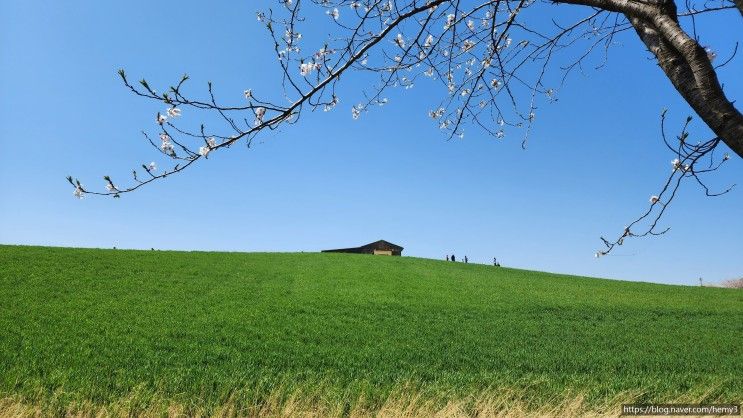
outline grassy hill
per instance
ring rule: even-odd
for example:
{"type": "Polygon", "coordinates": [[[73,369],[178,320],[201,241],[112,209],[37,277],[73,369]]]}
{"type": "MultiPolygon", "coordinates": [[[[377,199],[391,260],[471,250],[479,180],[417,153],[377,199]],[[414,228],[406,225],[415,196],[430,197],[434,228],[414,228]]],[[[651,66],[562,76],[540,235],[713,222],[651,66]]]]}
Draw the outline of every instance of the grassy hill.
{"type": "Polygon", "coordinates": [[[303,398],[317,406],[338,404],[346,412],[351,408],[377,409],[393,396],[409,395],[438,402],[472,398],[472,394],[507,394],[505,402],[516,402],[528,409],[571,397],[581,397],[589,407],[624,400],[665,402],[680,399],[727,402],[743,400],[743,292],[731,289],[703,288],[614,281],[423,259],[340,254],[225,253],[75,249],[0,246],[0,399],[60,412],[71,404],[101,406],[125,403],[130,410],[172,403],[188,410],[214,411],[226,402],[237,408],[257,408],[268,403],[303,398]]]}

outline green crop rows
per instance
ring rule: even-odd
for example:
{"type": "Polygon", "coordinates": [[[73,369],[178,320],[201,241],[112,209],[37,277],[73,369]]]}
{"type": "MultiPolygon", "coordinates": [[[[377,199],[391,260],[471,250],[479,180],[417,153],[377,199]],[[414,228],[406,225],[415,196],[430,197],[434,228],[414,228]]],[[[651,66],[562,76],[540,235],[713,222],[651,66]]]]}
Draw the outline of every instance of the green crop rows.
{"type": "Polygon", "coordinates": [[[344,399],[363,395],[369,403],[380,402],[392,391],[406,386],[431,396],[457,396],[489,389],[516,388],[523,390],[527,401],[537,404],[569,392],[585,394],[591,402],[601,402],[622,393],[638,393],[641,400],[661,402],[691,393],[701,400],[730,402],[743,400],[743,292],[731,289],[687,287],[605,280],[423,259],[340,254],[223,253],[103,250],[0,246],[0,396],[19,396],[31,402],[46,402],[52,397],[105,404],[137,392],[143,399],[155,395],[189,405],[214,406],[242,390],[255,402],[275,390],[321,390],[322,397],[344,399]]]}

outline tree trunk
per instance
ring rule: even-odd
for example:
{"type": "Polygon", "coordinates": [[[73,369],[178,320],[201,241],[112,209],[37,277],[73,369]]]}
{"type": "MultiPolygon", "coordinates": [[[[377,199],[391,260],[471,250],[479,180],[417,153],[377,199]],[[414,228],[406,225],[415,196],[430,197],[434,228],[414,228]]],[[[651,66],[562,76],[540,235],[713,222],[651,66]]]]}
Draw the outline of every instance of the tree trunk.
{"type": "Polygon", "coordinates": [[[685,33],[669,16],[660,14],[651,23],[645,19],[628,16],[639,37],[656,57],[659,65],[679,93],[715,134],[719,137],[738,155],[743,159],[743,116],[727,98],[722,89],[707,54],[702,47],[685,33]],[[665,25],[668,33],[673,37],[669,40],[662,36],[656,25],[665,25]]]}
{"type": "MultiPolygon", "coordinates": [[[[715,134],[739,156],[743,159],[743,116],[728,99],[723,91],[709,57],[703,48],[680,27],[677,19],[675,3],[671,0],[659,0],[643,2],[628,0],[555,0],[561,3],[584,5],[624,14],[629,20],[642,41],[655,56],[659,65],[678,92],[715,134]]],[[[743,0],[735,0],[738,7],[743,14],[743,0]]]]}

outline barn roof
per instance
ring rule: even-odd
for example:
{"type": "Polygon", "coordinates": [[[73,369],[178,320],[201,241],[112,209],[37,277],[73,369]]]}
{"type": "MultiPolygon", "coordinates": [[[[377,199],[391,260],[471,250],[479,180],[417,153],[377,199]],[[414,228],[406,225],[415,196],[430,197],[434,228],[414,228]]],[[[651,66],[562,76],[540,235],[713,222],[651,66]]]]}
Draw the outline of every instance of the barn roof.
{"type": "Polygon", "coordinates": [[[403,250],[404,247],[391,243],[385,240],[379,240],[362,246],[359,248],[378,247],[384,246],[393,248],[399,250],[403,250]]]}

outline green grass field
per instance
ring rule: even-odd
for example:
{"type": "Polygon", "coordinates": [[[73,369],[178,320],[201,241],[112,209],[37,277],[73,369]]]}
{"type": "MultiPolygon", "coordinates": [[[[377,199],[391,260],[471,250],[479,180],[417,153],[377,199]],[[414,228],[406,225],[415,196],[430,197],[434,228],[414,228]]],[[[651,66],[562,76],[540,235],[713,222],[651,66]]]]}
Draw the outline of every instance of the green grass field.
{"type": "Polygon", "coordinates": [[[487,391],[516,391],[526,404],[537,406],[571,394],[582,394],[589,404],[602,404],[622,394],[633,394],[635,400],[662,402],[686,397],[702,401],[743,401],[743,292],[731,289],[687,287],[615,281],[422,259],[340,254],[225,253],[105,250],[0,246],[0,396],[57,409],[81,400],[98,406],[133,398],[143,407],[154,398],[208,411],[227,401],[257,405],[271,396],[301,392],[326,402],[363,402],[373,409],[394,392],[411,391],[432,399],[449,399],[487,391]]]}

